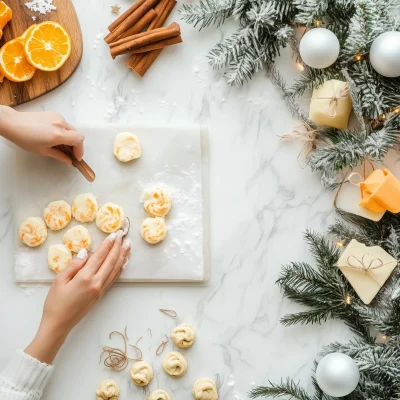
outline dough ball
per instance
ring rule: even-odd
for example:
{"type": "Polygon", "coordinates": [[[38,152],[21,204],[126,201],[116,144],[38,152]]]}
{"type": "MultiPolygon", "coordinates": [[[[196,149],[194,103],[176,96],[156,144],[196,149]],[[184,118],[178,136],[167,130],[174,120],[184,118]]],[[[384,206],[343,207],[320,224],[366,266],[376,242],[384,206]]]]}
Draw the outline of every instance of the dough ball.
{"type": "Polygon", "coordinates": [[[142,196],[142,200],[144,204],[144,207],[148,214],[153,217],[165,217],[169,212],[171,208],[172,204],[172,198],[170,194],[164,189],[158,187],[153,189],[145,191],[142,196]]]}
{"type": "Polygon", "coordinates": [[[83,248],[89,250],[92,244],[92,240],[88,230],[82,225],[77,225],[67,231],[64,235],[63,240],[66,247],[72,252],[77,253],[83,248]]]}
{"type": "Polygon", "coordinates": [[[73,203],[72,210],[72,214],[76,220],[82,223],[95,221],[94,220],[99,207],[96,197],[91,193],[83,193],[78,195],[75,199],[73,203]]]}
{"type": "Polygon", "coordinates": [[[29,217],[22,223],[19,229],[19,236],[21,241],[25,244],[30,247],[35,247],[39,246],[44,243],[47,237],[47,229],[45,224],[43,220],[39,217],[29,217]]]}
{"type": "Polygon", "coordinates": [[[172,352],[167,354],[163,361],[162,366],[165,372],[169,375],[175,377],[179,377],[183,376],[186,372],[187,368],[187,361],[185,357],[181,353],[177,352],[172,352]]]}
{"type": "Polygon", "coordinates": [[[97,227],[101,230],[106,233],[111,233],[117,231],[123,227],[124,223],[125,217],[123,209],[119,206],[113,203],[107,203],[101,207],[98,211],[96,217],[96,221],[97,227]]]}
{"type": "Polygon", "coordinates": [[[122,132],[117,134],[115,138],[114,145],[114,154],[119,161],[124,162],[128,162],[135,159],[139,158],[141,155],[141,147],[140,142],[137,136],[131,133],[127,132],[122,132]]]}
{"type": "Polygon", "coordinates": [[[156,244],[165,239],[167,232],[167,227],[163,218],[159,217],[153,218],[147,218],[142,222],[140,230],[141,235],[144,240],[150,244],[156,244]]]}
{"type": "Polygon", "coordinates": [[[56,231],[60,230],[66,227],[70,223],[71,219],[71,206],[62,200],[60,201],[55,201],[48,204],[44,211],[44,219],[47,225],[51,230],[56,231]]]}
{"type": "Polygon", "coordinates": [[[163,390],[154,390],[147,399],[148,400],[171,400],[171,398],[167,392],[163,390]]]}
{"type": "Polygon", "coordinates": [[[150,383],[153,378],[153,370],[151,366],[143,361],[140,361],[133,364],[130,373],[132,379],[134,383],[138,386],[146,386],[150,383]]]}
{"type": "Polygon", "coordinates": [[[98,386],[96,390],[96,400],[116,400],[119,398],[120,390],[118,385],[115,381],[111,379],[107,379],[107,380],[102,381],[98,386]]]}
{"type": "Polygon", "coordinates": [[[48,262],[49,268],[58,273],[62,271],[69,263],[72,259],[72,255],[70,250],[65,246],[61,244],[51,245],[48,250],[48,262]]]}
{"type": "Polygon", "coordinates": [[[195,332],[192,326],[188,324],[183,324],[174,328],[171,333],[171,338],[175,345],[182,349],[190,348],[193,344],[195,341],[195,332]]]}
{"type": "Polygon", "coordinates": [[[217,388],[214,382],[208,378],[204,378],[199,380],[194,384],[193,391],[193,395],[195,399],[196,400],[216,400],[218,399],[218,395],[217,388]]]}

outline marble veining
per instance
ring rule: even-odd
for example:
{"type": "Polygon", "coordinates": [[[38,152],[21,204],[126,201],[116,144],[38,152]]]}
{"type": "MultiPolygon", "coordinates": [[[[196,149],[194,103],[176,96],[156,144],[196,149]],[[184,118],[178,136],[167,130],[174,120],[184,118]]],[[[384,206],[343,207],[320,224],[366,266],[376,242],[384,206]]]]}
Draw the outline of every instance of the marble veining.
{"type": "MultiPolygon", "coordinates": [[[[329,322],[323,326],[283,327],[278,320],[285,314],[302,308],[284,299],[275,283],[282,264],[297,260],[312,261],[301,234],[308,228],[323,231],[334,218],[332,193],[322,190],[318,176],[300,166],[297,157],[303,144],[281,142],[278,136],[290,132],[296,125],[278,91],[262,72],[244,87],[228,87],[221,73],[214,71],[208,66],[206,56],[211,46],[232,29],[229,24],[220,29],[211,28],[201,33],[182,23],[183,45],[166,49],[142,81],[125,68],[122,60],[112,61],[101,38],[112,18],[110,7],[116,0],[74,1],[81,22],[84,40],[84,56],[78,70],[64,85],[53,92],[23,106],[19,110],[57,110],[72,123],[90,122],[126,124],[132,121],[155,121],[166,124],[180,122],[198,123],[207,126],[210,134],[211,178],[211,247],[213,271],[210,284],[202,286],[137,286],[113,288],[93,311],[72,333],[56,360],[57,369],[43,399],[92,398],[98,381],[111,376],[121,385],[121,399],[144,398],[147,392],[134,386],[127,371],[116,375],[98,363],[102,346],[108,344],[108,332],[128,326],[131,338],[143,337],[142,347],[145,359],[155,368],[155,380],[149,389],[163,388],[170,392],[174,400],[188,400],[193,383],[200,377],[217,378],[222,400],[242,400],[254,385],[288,376],[299,379],[312,390],[310,376],[314,357],[322,346],[336,340],[344,341],[352,336],[341,323],[329,322]],[[195,327],[198,339],[194,347],[185,351],[188,361],[188,372],[181,380],[173,380],[164,374],[161,367],[162,357],[155,356],[155,349],[177,322],[160,313],[159,308],[177,309],[180,322],[188,322],[195,327]],[[153,338],[145,333],[152,328],[153,338]]],[[[36,331],[48,286],[20,287],[13,281],[12,184],[7,173],[13,154],[9,147],[0,145],[0,252],[2,259],[0,270],[0,318],[3,327],[0,331],[0,369],[5,366],[14,349],[25,347],[36,331]]],[[[289,80],[295,79],[296,69],[288,51],[278,60],[278,67],[289,80]]],[[[121,6],[127,7],[131,1],[119,0],[121,6]]]]}

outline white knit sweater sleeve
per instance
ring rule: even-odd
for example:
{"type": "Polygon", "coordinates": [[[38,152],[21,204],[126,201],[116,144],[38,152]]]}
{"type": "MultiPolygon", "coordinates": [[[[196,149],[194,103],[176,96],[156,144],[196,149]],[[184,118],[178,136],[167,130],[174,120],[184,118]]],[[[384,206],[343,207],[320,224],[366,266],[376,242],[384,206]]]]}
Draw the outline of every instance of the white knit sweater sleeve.
{"type": "Polygon", "coordinates": [[[54,367],[43,363],[31,357],[22,351],[18,350],[5,370],[0,375],[0,400],[39,400],[43,393],[43,391],[51,376],[54,367]]]}

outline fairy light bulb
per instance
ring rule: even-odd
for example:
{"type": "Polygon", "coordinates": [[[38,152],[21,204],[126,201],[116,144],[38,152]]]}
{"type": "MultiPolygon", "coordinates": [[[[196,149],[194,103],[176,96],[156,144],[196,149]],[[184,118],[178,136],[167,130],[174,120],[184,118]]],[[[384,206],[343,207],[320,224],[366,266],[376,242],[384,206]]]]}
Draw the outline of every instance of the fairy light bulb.
{"type": "Polygon", "coordinates": [[[351,296],[349,295],[347,295],[345,299],[346,304],[349,304],[347,305],[351,304],[351,296]]]}
{"type": "Polygon", "coordinates": [[[301,72],[305,71],[304,70],[304,65],[302,63],[298,62],[296,64],[297,69],[301,72]]]}
{"type": "Polygon", "coordinates": [[[320,20],[316,20],[314,21],[315,25],[315,26],[320,27],[322,25],[322,21],[320,20]]]}
{"type": "Polygon", "coordinates": [[[354,60],[357,61],[361,61],[362,60],[362,56],[359,54],[358,54],[354,56],[354,60]]]}
{"type": "Polygon", "coordinates": [[[341,241],[337,241],[336,243],[337,247],[343,247],[344,245],[345,244],[341,241]]]}

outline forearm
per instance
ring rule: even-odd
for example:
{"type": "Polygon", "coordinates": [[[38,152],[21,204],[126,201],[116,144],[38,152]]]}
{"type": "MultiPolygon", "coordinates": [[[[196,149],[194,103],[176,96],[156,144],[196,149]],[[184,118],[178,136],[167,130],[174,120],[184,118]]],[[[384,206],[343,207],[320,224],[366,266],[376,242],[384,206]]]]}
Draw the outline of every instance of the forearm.
{"type": "Polygon", "coordinates": [[[8,140],[13,142],[13,135],[11,125],[11,121],[12,115],[17,112],[10,107],[0,105],[0,136],[2,136],[8,140]]]}

